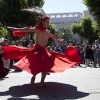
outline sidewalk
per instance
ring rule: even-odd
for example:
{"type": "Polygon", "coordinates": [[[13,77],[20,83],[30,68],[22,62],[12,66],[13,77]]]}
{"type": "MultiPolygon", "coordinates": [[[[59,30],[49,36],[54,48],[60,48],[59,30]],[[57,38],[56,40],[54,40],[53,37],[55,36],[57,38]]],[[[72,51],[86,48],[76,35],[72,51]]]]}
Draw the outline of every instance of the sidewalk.
{"type": "Polygon", "coordinates": [[[38,74],[36,78],[36,82],[35,82],[34,86],[30,85],[30,80],[32,75],[24,71],[20,72],[12,72],[5,78],[0,80],[0,100],[100,100],[100,68],[88,68],[90,67],[84,68],[79,67],[75,68],[71,68],[62,73],[52,73],[49,75],[47,75],[46,80],[45,79],[46,83],[50,86],[46,87],[39,87],[39,83],[41,76],[41,74],[38,74]]]}

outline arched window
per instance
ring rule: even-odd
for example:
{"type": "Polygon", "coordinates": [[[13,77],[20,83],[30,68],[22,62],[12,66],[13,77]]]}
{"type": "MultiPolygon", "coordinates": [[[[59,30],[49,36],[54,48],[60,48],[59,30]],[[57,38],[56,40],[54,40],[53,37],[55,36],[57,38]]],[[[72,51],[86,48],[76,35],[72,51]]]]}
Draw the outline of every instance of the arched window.
{"type": "Polygon", "coordinates": [[[78,17],[79,15],[80,14],[75,14],[74,17],[78,17]]]}
{"type": "Polygon", "coordinates": [[[55,18],[55,16],[53,15],[51,15],[50,18],[55,18]]]}
{"type": "Polygon", "coordinates": [[[62,15],[62,17],[67,17],[67,15],[62,15]]]}
{"type": "Polygon", "coordinates": [[[73,15],[71,14],[69,14],[68,17],[73,17],[73,15]]]}
{"type": "Polygon", "coordinates": [[[56,15],[56,18],[61,18],[61,15],[56,15]]]}

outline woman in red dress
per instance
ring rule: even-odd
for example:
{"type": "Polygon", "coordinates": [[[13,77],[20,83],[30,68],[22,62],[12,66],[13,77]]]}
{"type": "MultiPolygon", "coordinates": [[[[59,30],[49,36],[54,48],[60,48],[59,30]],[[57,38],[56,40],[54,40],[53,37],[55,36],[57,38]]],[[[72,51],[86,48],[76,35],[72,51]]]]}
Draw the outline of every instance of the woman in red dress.
{"type": "Polygon", "coordinates": [[[0,78],[4,78],[7,74],[8,76],[9,70],[10,69],[5,68],[3,64],[2,57],[3,57],[1,51],[2,50],[4,49],[0,46],[0,78]]]}

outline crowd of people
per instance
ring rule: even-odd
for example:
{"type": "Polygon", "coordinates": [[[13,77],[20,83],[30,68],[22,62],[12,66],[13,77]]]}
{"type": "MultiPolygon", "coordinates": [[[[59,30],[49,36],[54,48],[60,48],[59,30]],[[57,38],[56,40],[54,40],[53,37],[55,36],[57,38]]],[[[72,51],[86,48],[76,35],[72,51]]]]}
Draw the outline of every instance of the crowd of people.
{"type": "MultiPolygon", "coordinates": [[[[29,44],[25,43],[25,41],[19,40],[17,40],[11,44],[9,44],[9,40],[7,39],[3,39],[5,40],[1,42],[0,45],[3,46],[5,45],[8,46],[10,45],[11,46],[26,47],[32,49],[34,45],[34,44],[32,40],[29,41],[29,44]]],[[[21,70],[15,67],[13,67],[13,64],[19,61],[19,59],[9,59],[5,60],[3,57],[3,55],[2,57],[3,63],[5,68],[10,69],[10,68],[14,68],[17,73],[17,71],[21,71],[21,70]]],[[[2,54],[3,53],[0,53],[1,56],[2,54]]]]}
{"type": "Polygon", "coordinates": [[[91,67],[90,64],[91,63],[93,63],[93,65],[96,69],[97,68],[97,64],[98,64],[100,68],[100,45],[98,40],[95,40],[94,44],[93,42],[91,46],[88,42],[85,44],[80,45],[79,43],[76,43],[75,47],[77,51],[81,57],[82,59],[82,63],[86,65],[86,67],[91,67]]]}
{"type": "MultiPolygon", "coordinates": [[[[97,64],[98,64],[100,68],[100,45],[98,40],[95,40],[94,44],[93,42],[91,46],[87,41],[87,43],[81,44],[78,42],[74,43],[76,44],[70,43],[67,45],[63,45],[57,46],[59,45],[53,46],[48,46],[48,49],[54,51],[61,53],[64,53],[67,46],[71,46],[75,47],[75,48],[80,56],[81,56],[82,60],[81,64],[85,64],[85,67],[91,67],[91,65],[92,63],[94,67],[97,68],[97,64]]],[[[81,66],[79,63],[78,66],[81,66]]]]}
{"type": "MultiPolygon", "coordinates": [[[[85,44],[81,44],[78,42],[77,41],[75,45],[72,44],[74,43],[70,43],[67,45],[63,43],[59,45],[57,44],[54,46],[47,46],[47,49],[51,51],[62,53],[65,53],[65,51],[68,46],[72,46],[75,47],[75,48],[80,56],[81,56],[82,60],[81,64],[85,64],[87,68],[88,67],[92,67],[90,66],[92,62],[92,64],[93,64],[95,68],[97,68],[97,64],[98,64],[100,68],[100,45],[98,41],[99,40],[95,40],[95,41],[91,46],[88,42],[85,44]]],[[[28,45],[24,45],[22,40],[16,40],[14,44],[13,45],[13,46],[26,47],[32,49],[34,45],[33,41],[31,40],[30,40],[28,45]]],[[[19,61],[20,60],[16,59],[12,59],[4,60],[3,58],[3,63],[5,67],[9,69],[12,68],[14,62],[15,63],[19,61]]],[[[1,45],[8,45],[8,40],[6,39],[5,38],[3,42],[1,42],[1,45]]],[[[17,68],[13,68],[16,70],[14,71],[19,71],[21,70],[17,68]]],[[[81,66],[79,63],[78,66],[81,66]]]]}

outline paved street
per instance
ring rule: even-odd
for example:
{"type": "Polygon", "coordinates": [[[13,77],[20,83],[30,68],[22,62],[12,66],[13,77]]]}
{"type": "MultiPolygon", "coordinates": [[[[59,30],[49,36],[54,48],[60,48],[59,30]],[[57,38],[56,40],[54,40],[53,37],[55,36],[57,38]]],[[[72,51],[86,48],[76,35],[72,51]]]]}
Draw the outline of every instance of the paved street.
{"type": "Polygon", "coordinates": [[[34,86],[30,85],[30,80],[32,75],[24,71],[20,72],[16,72],[16,73],[12,71],[6,78],[2,79],[0,79],[0,100],[100,100],[100,68],[92,68],[88,67],[86,68],[80,67],[76,67],[78,68],[71,68],[62,73],[52,73],[49,75],[47,75],[46,80],[45,79],[46,83],[50,86],[46,87],[39,87],[39,83],[41,76],[41,74],[38,74],[36,78],[36,82],[35,82],[34,86]]]}

